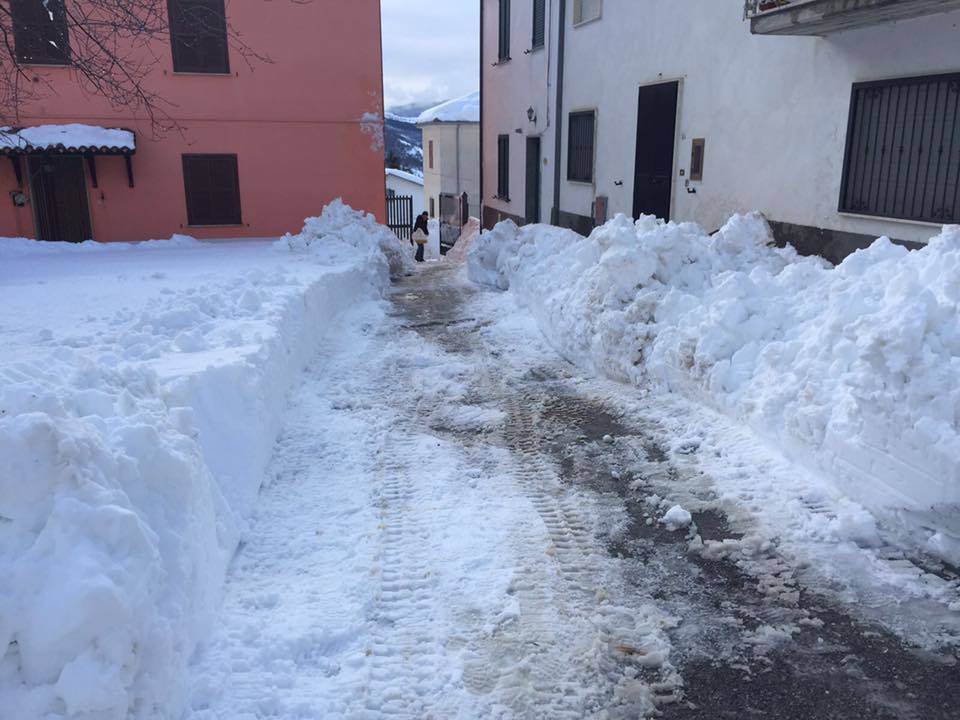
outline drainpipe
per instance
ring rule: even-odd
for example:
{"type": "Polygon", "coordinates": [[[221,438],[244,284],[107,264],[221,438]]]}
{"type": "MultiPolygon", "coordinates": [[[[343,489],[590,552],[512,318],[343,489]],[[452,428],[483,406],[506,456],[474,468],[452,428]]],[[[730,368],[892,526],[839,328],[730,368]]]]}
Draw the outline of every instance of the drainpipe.
{"type": "Polygon", "coordinates": [[[484,11],[486,0],[480,0],[480,77],[479,81],[480,89],[480,134],[479,143],[480,165],[479,190],[479,206],[480,222],[481,228],[483,227],[484,217],[485,198],[484,193],[484,169],[485,165],[484,146],[484,101],[485,97],[484,86],[484,40],[485,34],[484,15],[484,11]]]}
{"type": "Polygon", "coordinates": [[[566,0],[559,0],[559,12],[557,50],[556,102],[555,121],[555,153],[553,199],[553,207],[551,213],[551,224],[560,225],[560,193],[563,127],[563,101],[564,73],[566,0]]]}

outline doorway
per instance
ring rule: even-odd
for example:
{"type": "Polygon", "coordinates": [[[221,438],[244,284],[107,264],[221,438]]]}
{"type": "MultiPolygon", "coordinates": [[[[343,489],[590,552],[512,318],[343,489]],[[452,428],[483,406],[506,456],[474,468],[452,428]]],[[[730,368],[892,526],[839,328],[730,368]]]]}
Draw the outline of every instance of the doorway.
{"type": "Polygon", "coordinates": [[[539,223],[541,219],[541,137],[528,137],[526,144],[526,169],[525,198],[525,220],[527,224],[539,223]]]}
{"type": "Polygon", "coordinates": [[[37,239],[47,241],[82,242],[91,239],[92,235],[82,158],[78,156],[40,156],[30,158],[29,164],[31,191],[35,214],[37,239]]]}
{"type": "Polygon", "coordinates": [[[639,94],[633,213],[634,218],[646,214],[670,220],[673,171],[676,134],[676,121],[679,90],[679,81],[641,87],[639,94]]]}

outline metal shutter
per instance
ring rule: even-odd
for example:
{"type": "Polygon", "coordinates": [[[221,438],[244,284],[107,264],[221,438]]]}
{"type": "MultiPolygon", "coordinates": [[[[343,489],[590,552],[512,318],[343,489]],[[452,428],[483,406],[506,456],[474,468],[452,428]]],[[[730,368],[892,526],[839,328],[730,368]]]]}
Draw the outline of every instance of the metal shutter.
{"type": "Polygon", "coordinates": [[[594,142],[595,130],[595,111],[571,113],[569,117],[568,162],[568,180],[588,183],[593,181],[594,142]]]}
{"type": "Polygon", "coordinates": [[[533,25],[532,48],[542,48],[545,44],[545,31],[546,17],[545,6],[546,0],[533,0],[533,25]]]}
{"type": "Polygon", "coordinates": [[[938,223],[960,223],[960,73],[856,84],[853,88],[839,211],[938,223]]]}
{"type": "Polygon", "coordinates": [[[510,135],[499,135],[498,140],[498,197],[504,199],[509,199],[509,147],[510,135]]]}
{"type": "Polygon", "coordinates": [[[510,39],[511,13],[510,0],[499,0],[499,37],[498,60],[503,61],[510,59],[510,39]]]}

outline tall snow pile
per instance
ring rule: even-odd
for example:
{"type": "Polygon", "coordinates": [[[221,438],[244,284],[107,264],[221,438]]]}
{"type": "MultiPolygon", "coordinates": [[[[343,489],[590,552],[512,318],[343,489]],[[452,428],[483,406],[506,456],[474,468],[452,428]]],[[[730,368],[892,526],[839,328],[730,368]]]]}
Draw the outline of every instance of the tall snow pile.
{"type": "Polygon", "coordinates": [[[53,717],[78,720],[179,719],[185,700],[187,662],[215,618],[227,566],[243,534],[272,452],[289,389],[316,351],[321,337],[341,313],[380,296],[400,248],[363,216],[337,202],[309,225],[324,247],[292,253],[289,245],[305,247],[314,234],[284,243],[201,243],[184,239],[136,245],[67,245],[0,239],[0,286],[4,300],[0,320],[5,349],[0,359],[0,643],[0,717],[19,720],[53,717]]]}
{"type": "Polygon", "coordinates": [[[836,266],[773,246],[769,227],[760,215],[736,215],[713,237],[694,224],[665,224],[649,216],[634,222],[620,215],[584,238],[572,232],[547,226],[518,227],[507,220],[476,240],[467,261],[472,280],[512,291],[533,313],[548,340],[570,361],[622,381],[667,388],[707,403],[742,420],[797,459],[829,475],[847,495],[871,509],[903,542],[917,545],[956,563],[960,557],[960,226],[948,226],[923,249],[914,253],[883,238],[836,266]]]}
{"type": "Polygon", "coordinates": [[[313,252],[322,254],[329,251],[332,243],[344,243],[365,254],[359,260],[372,269],[384,267],[391,278],[397,278],[412,270],[413,262],[410,254],[394,233],[388,228],[378,223],[374,216],[355,210],[338,198],[325,207],[320,217],[307,218],[302,232],[297,235],[286,235],[279,244],[288,246],[295,251],[309,249],[313,252]]]}

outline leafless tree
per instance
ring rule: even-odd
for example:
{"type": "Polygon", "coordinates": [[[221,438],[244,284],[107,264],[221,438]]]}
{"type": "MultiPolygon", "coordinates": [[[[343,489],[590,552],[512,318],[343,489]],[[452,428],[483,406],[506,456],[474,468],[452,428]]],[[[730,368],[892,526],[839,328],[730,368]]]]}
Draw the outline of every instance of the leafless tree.
{"type": "MultiPolygon", "coordinates": [[[[177,32],[177,42],[202,44],[225,37],[232,56],[250,66],[271,61],[249,44],[230,22],[228,0],[225,20],[219,1],[185,2],[181,0],[0,0],[0,125],[18,125],[33,103],[54,92],[53,72],[51,65],[69,65],[71,79],[88,95],[105,99],[116,109],[126,110],[149,121],[155,135],[179,128],[173,116],[174,107],[151,86],[151,77],[166,56],[159,54],[170,47],[172,15],[177,32]]],[[[304,4],[311,0],[286,0],[293,4],[304,4]]],[[[267,0],[238,0],[242,2],[263,2],[267,0]]]]}

